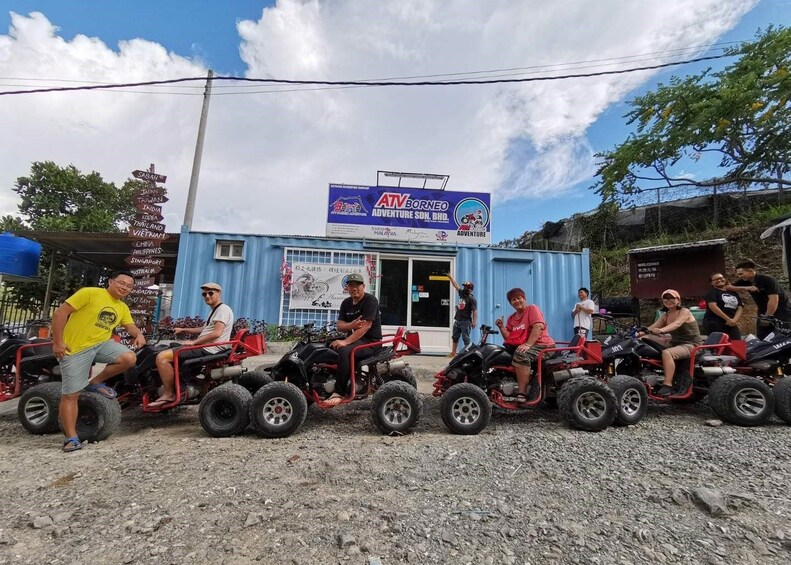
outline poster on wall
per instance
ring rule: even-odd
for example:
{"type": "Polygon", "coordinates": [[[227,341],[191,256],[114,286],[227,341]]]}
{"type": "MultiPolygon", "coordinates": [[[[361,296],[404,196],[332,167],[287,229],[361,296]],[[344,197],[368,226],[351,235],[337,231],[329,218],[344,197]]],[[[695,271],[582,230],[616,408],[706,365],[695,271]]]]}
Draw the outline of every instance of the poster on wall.
{"type": "Polygon", "coordinates": [[[345,291],[343,284],[345,276],[351,273],[360,273],[368,287],[368,275],[364,266],[356,265],[349,265],[306,263],[295,262],[292,266],[292,281],[290,289],[289,309],[339,309],[342,301],[349,296],[345,291]]]}
{"type": "Polygon", "coordinates": [[[335,184],[330,184],[326,236],[331,237],[358,238],[422,242],[436,244],[489,244],[491,240],[490,194],[486,193],[454,192],[411,188],[378,187],[335,184]]]}

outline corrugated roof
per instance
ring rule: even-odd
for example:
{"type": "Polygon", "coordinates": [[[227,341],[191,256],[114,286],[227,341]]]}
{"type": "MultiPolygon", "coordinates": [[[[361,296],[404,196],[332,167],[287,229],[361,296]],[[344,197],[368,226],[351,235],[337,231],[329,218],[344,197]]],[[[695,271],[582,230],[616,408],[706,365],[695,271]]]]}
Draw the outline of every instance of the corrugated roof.
{"type": "Polygon", "coordinates": [[[694,248],[711,247],[728,244],[728,240],[721,237],[720,239],[708,240],[678,244],[666,245],[632,249],[628,251],[628,254],[634,254],[663,251],[670,251],[694,248]]]}

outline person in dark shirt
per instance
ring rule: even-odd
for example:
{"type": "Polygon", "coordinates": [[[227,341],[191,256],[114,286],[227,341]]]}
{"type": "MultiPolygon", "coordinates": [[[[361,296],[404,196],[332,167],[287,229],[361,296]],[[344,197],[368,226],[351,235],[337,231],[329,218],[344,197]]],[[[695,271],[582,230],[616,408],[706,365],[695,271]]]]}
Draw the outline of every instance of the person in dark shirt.
{"type": "MultiPolygon", "coordinates": [[[[378,300],[372,295],[365,292],[364,278],[358,273],[351,273],[345,277],[344,285],[350,296],[341,303],[337,325],[338,330],[344,332],[351,332],[349,336],[341,340],[332,341],[331,347],[337,351],[339,357],[336,378],[336,390],[327,401],[331,405],[336,405],[342,402],[344,396],[354,391],[347,391],[351,376],[351,358],[353,350],[363,344],[382,341],[381,318],[378,300]]],[[[381,345],[375,345],[371,347],[364,347],[354,351],[355,362],[375,354],[380,349],[381,345]]]]}
{"type": "Polygon", "coordinates": [[[727,281],[721,273],[713,273],[710,277],[712,288],[705,294],[704,298],[707,308],[702,323],[705,333],[722,332],[727,334],[731,340],[741,339],[738,323],[743,311],[743,303],[737,292],[726,290],[727,281]]]}
{"type": "MultiPolygon", "coordinates": [[[[728,290],[745,291],[750,293],[758,309],[758,315],[773,316],[780,320],[791,321],[791,309],[788,304],[788,300],[785,292],[773,277],[757,273],[758,266],[752,261],[746,260],[736,264],[736,275],[738,279],[734,284],[726,287],[728,290]]],[[[772,325],[759,319],[756,326],[756,334],[759,339],[765,338],[772,330],[772,325]]]]}
{"type": "Polygon", "coordinates": [[[459,301],[456,306],[456,310],[452,332],[452,347],[449,357],[455,357],[459,339],[461,338],[465,347],[469,346],[471,342],[470,334],[472,329],[476,327],[477,323],[477,301],[473,295],[474,284],[469,281],[463,282],[460,286],[453,277],[449,271],[447,275],[452,285],[457,291],[459,295],[459,301]]]}

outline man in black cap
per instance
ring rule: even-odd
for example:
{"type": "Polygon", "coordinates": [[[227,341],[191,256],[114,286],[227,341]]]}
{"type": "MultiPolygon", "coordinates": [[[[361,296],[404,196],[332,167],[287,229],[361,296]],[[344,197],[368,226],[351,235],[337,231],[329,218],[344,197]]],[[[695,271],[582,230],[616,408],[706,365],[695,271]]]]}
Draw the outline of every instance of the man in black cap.
{"type": "MultiPolygon", "coordinates": [[[[344,332],[351,332],[349,336],[344,339],[332,342],[331,347],[337,351],[339,357],[336,378],[336,390],[327,401],[330,405],[336,405],[342,402],[344,394],[348,396],[351,391],[347,391],[351,376],[351,356],[354,349],[366,343],[378,342],[382,340],[381,317],[378,301],[375,296],[365,292],[365,285],[363,276],[359,273],[351,273],[344,278],[344,286],[350,296],[343,301],[340,307],[337,325],[338,330],[344,332]]],[[[368,357],[376,353],[381,346],[359,348],[354,353],[355,361],[368,357]]]]}
{"type": "Polygon", "coordinates": [[[471,330],[477,326],[477,301],[473,295],[474,284],[470,281],[466,281],[459,285],[449,271],[447,275],[452,285],[457,291],[459,295],[459,300],[457,304],[452,332],[452,347],[449,357],[455,357],[459,339],[461,338],[465,347],[469,346],[471,339],[471,330]]]}

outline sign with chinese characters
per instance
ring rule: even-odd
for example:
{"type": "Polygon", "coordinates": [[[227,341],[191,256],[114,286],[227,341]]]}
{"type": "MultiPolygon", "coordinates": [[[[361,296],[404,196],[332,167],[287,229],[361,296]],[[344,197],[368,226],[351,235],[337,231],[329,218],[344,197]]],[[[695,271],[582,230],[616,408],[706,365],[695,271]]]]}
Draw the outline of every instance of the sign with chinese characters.
{"type": "Polygon", "coordinates": [[[289,309],[339,309],[342,301],[349,296],[344,287],[345,277],[351,273],[356,273],[361,275],[368,286],[368,274],[364,265],[349,265],[306,263],[293,263],[289,305],[289,309]]]}
{"type": "Polygon", "coordinates": [[[636,263],[637,275],[637,279],[655,279],[659,277],[660,269],[660,261],[644,261],[636,263]]]}
{"type": "Polygon", "coordinates": [[[456,192],[410,188],[378,187],[334,184],[330,184],[326,236],[331,237],[359,238],[401,241],[415,241],[436,244],[489,244],[491,224],[490,194],[486,193],[456,192]]]}

